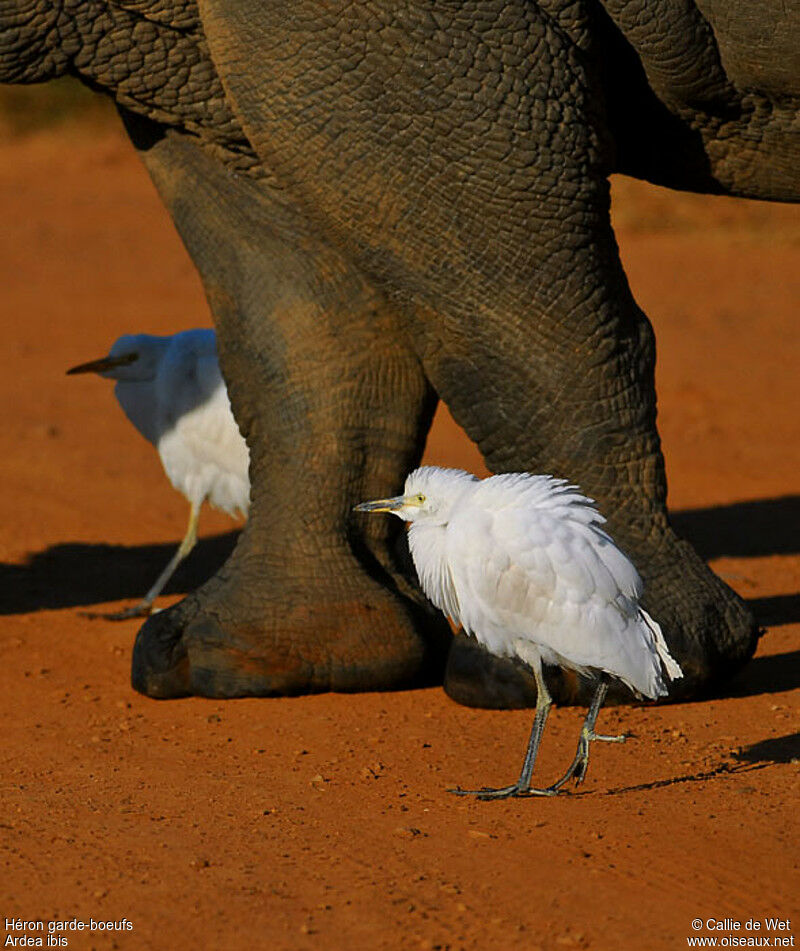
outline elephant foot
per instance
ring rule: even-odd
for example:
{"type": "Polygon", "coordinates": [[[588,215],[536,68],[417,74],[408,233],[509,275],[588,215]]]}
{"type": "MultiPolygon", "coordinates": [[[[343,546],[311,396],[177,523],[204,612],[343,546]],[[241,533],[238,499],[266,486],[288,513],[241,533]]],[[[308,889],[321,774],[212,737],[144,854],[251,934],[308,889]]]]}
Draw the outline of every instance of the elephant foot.
{"type": "Polygon", "coordinates": [[[537,693],[535,681],[529,669],[511,658],[501,658],[493,655],[475,640],[459,633],[453,640],[448,657],[444,683],[447,694],[459,703],[466,706],[493,709],[517,709],[535,706],[537,693]]]}
{"type": "Polygon", "coordinates": [[[212,581],[176,605],[149,618],[137,634],[132,663],[132,685],[137,691],[157,699],[196,695],[218,698],[289,695],[335,690],[346,692],[384,690],[441,683],[449,632],[439,619],[403,596],[386,590],[366,576],[359,589],[332,596],[330,590],[316,592],[309,585],[298,598],[294,584],[292,596],[263,583],[251,587],[245,599],[238,595],[234,586],[212,581]]]}
{"type": "MultiPolygon", "coordinates": [[[[529,668],[512,658],[495,656],[472,638],[459,634],[454,638],[448,655],[443,687],[450,698],[465,706],[489,709],[523,709],[536,707],[537,690],[535,680],[529,668]]],[[[545,676],[550,694],[561,702],[570,702],[565,699],[591,694],[588,685],[583,692],[580,685],[581,679],[574,671],[546,667],[545,676]]]]}
{"type": "MultiPolygon", "coordinates": [[[[714,691],[747,662],[755,651],[759,633],[755,620],[742,600],[709,569],[688,543],[678,538],[670,531],[662,536],[658,545],[645,550],[639,555],[626,548],[645,579],[644,607],[660,623],[671,652],[681,665],[684,677],[671,683],[669,699],[685,699],[714,691]]],[[[451,698],[464,705],[497,709],[536,706],[536,686],[532,674],[512,660],[493,656],[474,641],[460,635],[453,640],[445,674],[444,689],[451,698]]],[[[588,704],[593,688],[590,681],[570,671],[546,668],[548,687],[555,700],[560,703],[588,704]]],[[[630,702],[635,698],[623,684],[613,681],[608,696],[609,702],[630,702]]]]}
{"type": "MultiPolygon", "coordinates": [[[[754,654],[761,631],[754,617],[743,600],[711,571],[692,546],[669,531],[653,557],[644,562],[642,572],[645,582],[643,605],[661,626],[671,652],[681,666],[684,676],[670,685],[670,699],[686,699],[715,692],[748,662],[754,654]]],[[[609,699],[618,700],[624,695],[621,688],[609,693],[609,699]]]]}

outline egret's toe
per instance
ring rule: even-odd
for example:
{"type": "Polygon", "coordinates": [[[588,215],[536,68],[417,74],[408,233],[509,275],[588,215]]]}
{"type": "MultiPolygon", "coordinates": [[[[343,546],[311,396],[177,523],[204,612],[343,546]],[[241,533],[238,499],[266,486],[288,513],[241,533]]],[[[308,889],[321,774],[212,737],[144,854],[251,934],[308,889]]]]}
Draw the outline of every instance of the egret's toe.
{"type": "Polygon", "coordinates": [[[525,786],[516,783],[509,786],[498,788],[486,787],[474,790],[464,790],[459,787],[447,790],[455,795],[466,796],[473,796],[481,800],[490,800],[510,798],[524,798],[536,796],[553,796],[558,794],[559,789],[553,787],[545,788],[540,788],[525,786]]]}
{"type": "Polygon", "coordinates": [[[114,621],[119,621],[137,618],[148,617],[153,611],[152,606],[148,604],[139,604],[114,612],[105,612],[83,611],[77,612],[82,616],[93,620],[100,619],[114,621]]]}

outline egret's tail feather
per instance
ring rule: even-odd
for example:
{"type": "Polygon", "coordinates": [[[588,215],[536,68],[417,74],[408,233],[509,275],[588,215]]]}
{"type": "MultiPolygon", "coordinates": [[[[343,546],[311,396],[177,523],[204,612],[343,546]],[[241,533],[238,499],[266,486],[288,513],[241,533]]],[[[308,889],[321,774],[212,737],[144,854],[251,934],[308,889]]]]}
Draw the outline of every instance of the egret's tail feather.
{"type": "Polygon", "coordinates": [[[641,616],[652,633],[654,638],[656,649],[663,666],[665,672],[669,680],[675,680],[683,677],[683,672],[680,666],[670,653],[665,640],[660,626],[644,609],[640,607],[641,616]]]}

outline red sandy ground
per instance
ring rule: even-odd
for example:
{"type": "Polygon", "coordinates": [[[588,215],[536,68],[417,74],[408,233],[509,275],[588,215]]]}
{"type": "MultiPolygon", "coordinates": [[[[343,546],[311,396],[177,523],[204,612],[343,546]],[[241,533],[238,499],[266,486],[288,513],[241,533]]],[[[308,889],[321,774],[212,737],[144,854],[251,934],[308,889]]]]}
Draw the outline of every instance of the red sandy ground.
{"type": "MultiPolygon", "coordinates": [[[[800,523],[796,312],[800,288],[800,228],[796,209],[671,194],[627,181],[615,183],[620,243],[634,292],[655,324],[659,343],[658,390],[672,506],[713,567],[752,603],[767,628],[756,659],[719,699],[660,708],[633,706],[604,711],[600,727],[636,733],[631,743],[597,749],[582,791],[555,799],[487,803],[454,798],[446,787],[505,783],[517,776],[531,714],[466,710],[435,689],[401,693],[222,702],[197,699],[155,703],[132,692],[127,678],[137,621],[115,624],[84,619],[79,608],[128,604],[142,594],[184,531],[186,504],[167,484],[153,450],[127,425],[104,380],[64,377],[67,366],[101,355],[123,331],[169,332],[210,322],[199,281],[135,155],[120,133],[75,127],[0,144],[0,297],[3,315],[0,528],[0,660],[3,711],[0,918],[130,920],[133,929],[108,935],[68,932],[69,948],[472,949],[683,949],[693,919],[787,917],[800,941],[797,798],[800,691],[800,523]]],[[[207,512],[200,526],[207,537],[172,587],[173,598],[209,574],[231,544],[231,522],[207,512]]],[[[555,777],[572,754],[583,711],[567,707],[552,714],[540,764],[542,777],[555,777]]],[[[429,442],[428,460],[481,468],[475,451],[443,413],[429,442]]]]}

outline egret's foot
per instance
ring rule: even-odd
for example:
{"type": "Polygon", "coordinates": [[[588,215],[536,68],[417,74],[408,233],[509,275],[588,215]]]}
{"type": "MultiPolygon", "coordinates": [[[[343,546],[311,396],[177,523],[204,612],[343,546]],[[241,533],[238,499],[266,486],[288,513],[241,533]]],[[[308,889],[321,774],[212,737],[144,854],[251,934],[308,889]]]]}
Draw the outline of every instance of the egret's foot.
{"type": "Polygon", "coordinates": [[[559,789],[572,778],[576,785],[580,785],[584,779],[588,768],[590,744],[595,741],[620,743],[624,742],[629,738],[627,734],[613,735],[598,734],[592,730],[588,730],[584,727],[578,742],[578,746],[574,760],[564,775],[556,782],[552,788],[559,789]]]}
{"type": "Polygon", "coordinates": [[[542,788],[531,787],[516,783],[506,787],[496,788],[485,787],[475,790],[464,790],[459,787],[447,791],[460,796],[473,796],[482,800],[489,800],[511,798],[525,798],[537,796],[553,796],[558,794],[559,788],[554,787],[542,788]]]}
{"type": "Polygon", "coordinates": [[[125,609],[114,612],[105,612],[79,611],[80,616],[95,620],[96,619],[101,619],[113,621],[120,621],[135,618],[149,617],[152,614],[157,613],[159,609],[154,608],[152,604],[148,603],[141,603],[125,609]]]}
{"type": "Polygon", "coordinates": [[[267,583],[264,578],[242,578],[231,572],[231,580],[221,574],[184,600],[149,618],[137,634],[132,663],[132,685],[139,691],[153,697],[166,698],[194,695],[217,697],[292,695],[325,691],[361,691],[384,690],[441,682],[444,653],[450,635],[443,621],[407,599],[386,589],[361,572],[361,577],[347,579],[349,590],[336,597],[316,583],[267,583]]]}
{"type": "Polygon", "coordinates": [[[589,747],[587,742],[581,754],[579,745],[579,754],[567,772],[556,784],[559,788],[572,778],[576,786],[581,785],[585,778],[589,763],[589,747]]]}
{"type": "Polygon", "coordinates": [[[464,790],[459,787],[447,790],[455,795],[470,796],[486,800],[492,799],[519,798],[538,796],[553,796],[558,794],[566,783],[573,778],[577,786],[583,781],[588,767],[590,743],[594,741],[599,741],[620,743],[627,741],[627,734],[613,735],[598,734],[583,727],[575,756],[566,773],[556,782],[549,787],[541,788],[529,786],[522,778],[512,785],[495,789],[487,787],[475,790],[464,790]]]}

